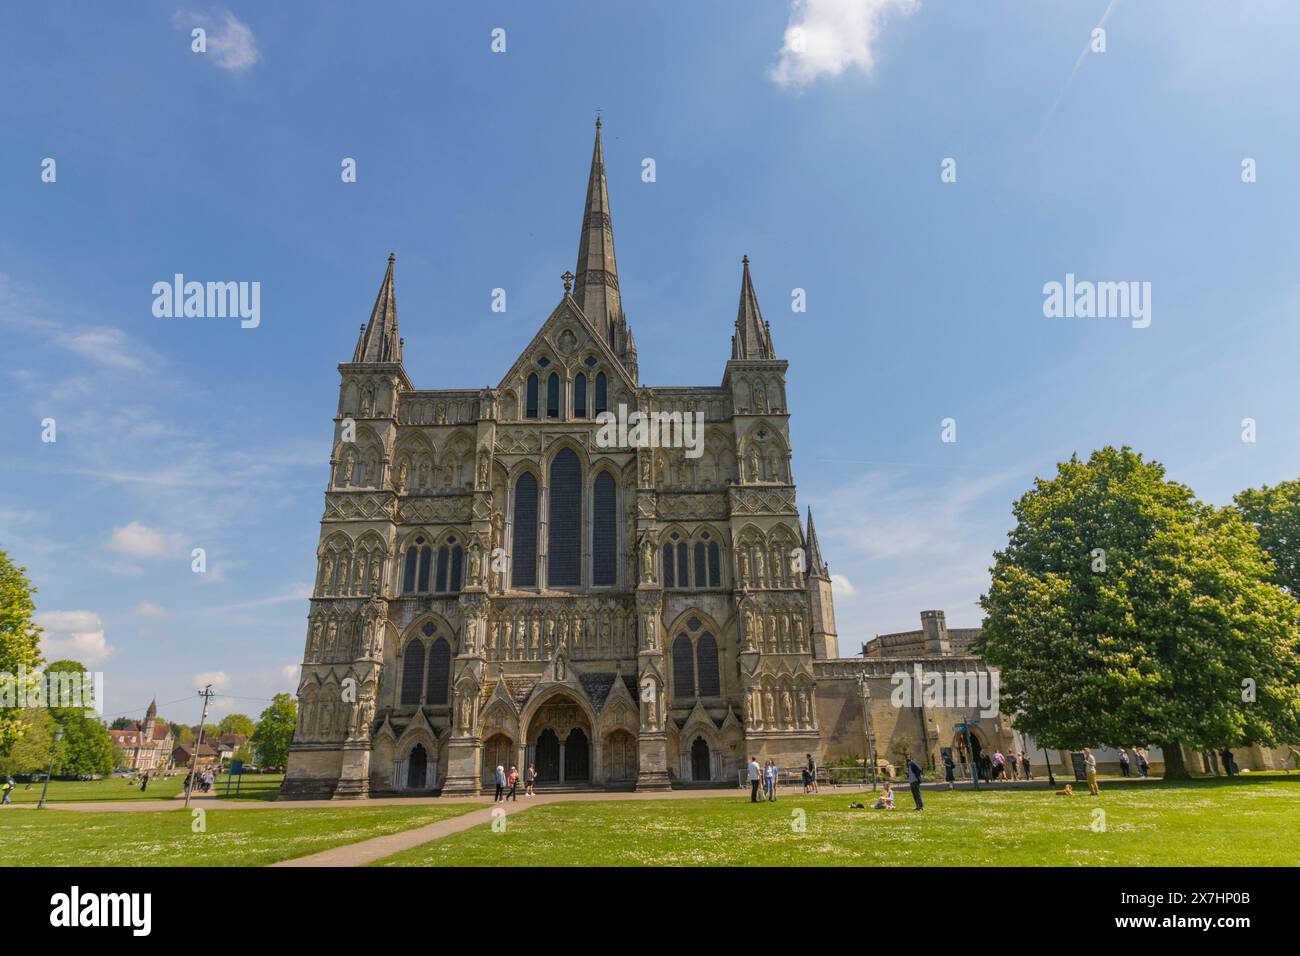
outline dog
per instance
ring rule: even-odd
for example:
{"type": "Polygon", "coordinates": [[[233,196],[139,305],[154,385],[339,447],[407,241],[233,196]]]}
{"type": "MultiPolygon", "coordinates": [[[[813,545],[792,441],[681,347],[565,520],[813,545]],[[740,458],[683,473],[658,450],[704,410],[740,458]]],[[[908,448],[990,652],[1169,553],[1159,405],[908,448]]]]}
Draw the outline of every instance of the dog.
{"type": "Polygon", "coordinates": [[[1073,794],[1072,784],[1066,784],[1064,788],[1055,792],[1055,795],[1071,797],[1073,794]]]}

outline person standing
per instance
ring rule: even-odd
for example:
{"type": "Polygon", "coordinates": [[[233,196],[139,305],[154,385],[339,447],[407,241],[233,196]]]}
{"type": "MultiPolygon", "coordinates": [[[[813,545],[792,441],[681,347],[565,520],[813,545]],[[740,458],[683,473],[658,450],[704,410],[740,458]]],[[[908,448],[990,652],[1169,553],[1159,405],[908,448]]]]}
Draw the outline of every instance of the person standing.
{"type": "Polygon", "coordinates": [[[1130,774],[1130,759],[1126,748],[1120,748],[1119,753],[1119,763],[1121,776],[1127,778],[1130,774]]]}
{"type": "Polygon", "coordinates": [[[517,785],[519,777],[516,767],[512,766],[507,779],[509,790],[504,800],[512,800],[517,802],[517,785]]]}
{"type": "Polygon", "coordinates": [[[765,773],[766,775],[766,788],[768,800],[774,802],[776,798],[776,790],[778,774],[778,768],[775,760],[768,760],[765,773]]]}
{"type": "Polygon", "coordinates": [[[1016,751],[1012,750],[1007,753],[1007,763],[1009,767],[1011,779],[1019,781],[1020,777],[1016,751]]]}
{"type": "Polygon", "coordinates": [[[145,771],[142,775],[141,785],[140,789],[142,793],[146,791],[148,786],[149,778],[149,772],[145,771]]]}
{"type": "Polygon", "coordinates": [[[505,791],[506,781],[506,775],[503,765],[497,765],[495,773],[495,788],[494,803],[503,800],[503,795],[505,791]]]}
{"type": "Polygon", "coordinates": [[[992,757],[993,769],[993,778],[995,781],[1004,779],[1005,775],[1005,758],[1001,751],[997,750],[992,757]]]}
{"type": "Polygon", "coordinates": [[[1139,749],[1137,752],[1137,760],[1139,773],[1142,779],[1148,778],[1149,767],[1149,763],[1145,749],[1139,749]]]}
{"type": "Polygon", "coordinates": [[[759,803],[758,793],[761,780],[761,769],[755,756],[751,755],[750,761],[748,765],[748,778],[751,785],[751,803],[759,803]]]}
{"type": "Polygon", "coordinates": [[[1099,795],[1099,788],[1097,780],[1096,758],[1091,749],[1084,747],[1085,767],[1085,774],[1091,795],[1099,795]]]}
{"type": "Polygon", "coordinates": [[[908,782],[915,804],[915,810],[921,812],[924,808],[921,793],[921,789],[922,769],[913,758],[909,757],[907,765],[908,782]]]}
{"type": "Polygon", "coordinates": [[[1236,768],[1231,749],[1225,747],[1220,753],[1225,773],[1228,777],[1235,776],[1236,768]]]}
{"type": "Polygon", "coordinates": [[[811,754],[807,754],[807,768],[811,789],[811,793],[815,794],[819,793],[815,760],[811,754]]]}
{"type": "Polygon", "coordinates": [[[526,796],[535,796],[535,783],[537,775],[534,764],[530,764],[526,770],[525,779],[526,786],[525,793],[526,796]]]}
{"type": "Polygon", "coordinates": [[[955,767],[953,758],[950,752],[945,752],[943,758],[945,770],[945,779],[948,785],[949,790],[955,789],[954,773],[955,767]]]}
{"type": "Polygon", "coordinates": [[[1021,764],[1025,780],[1032,780],[1031,764],[1029,754],[1026,752],[1021,752],[1021,764]]]}

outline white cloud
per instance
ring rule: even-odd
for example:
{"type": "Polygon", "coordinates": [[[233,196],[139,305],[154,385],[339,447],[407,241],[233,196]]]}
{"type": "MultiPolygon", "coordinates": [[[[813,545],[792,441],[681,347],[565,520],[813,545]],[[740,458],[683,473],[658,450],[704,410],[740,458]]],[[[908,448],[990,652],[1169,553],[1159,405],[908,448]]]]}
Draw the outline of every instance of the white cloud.
{"type": "Polygon", "coordinates": [[[40,612],[34,616],[35,622],[44,629],[41,639],[41,652],[46,662],[67,659],[75,660],[89,667],[102,663],[116,651],[105,639],[103,622],[99,615],[89,610],[40,612]]]}
{"type": "Polygon", "coordinates": [[[234,72],[243,72],[261,59],[253,32],[249,26],[227,11],[222,11],[219,20],[204,13],[181,11],[173,17],[173,26],[190,34],[195,27],[202,27],[206,33],[206,54],[218,68],[234,72]]]}
{"type": "Polygon", "coordinates": [[[279,692],[286,692],[292,694],[296,694],[301,677],[301,665],[297,664],[291,664],[282,668],[281,677],[282,679],[279,692]]]}
{"type": "Polygon", "coordinates": [[[892,15],[908,16],[919,7],[919,0],[792,0],[790,20],[785,32],[780,58],[769,75],[779,86],[804,87],[823,77],[836,77],[852,69],[869,76],[875,64],[877,47],[886,19],[892,15]]]}
{"type": "Polygon", "coordinates": [[[133,611],[134,616],[145,619],[154,620],[161,620],[169,617],[169,612],[163,607],[146,601],[138,604],[133,611]]]}
{"type": "Polygon", "coordinates": [[[114,528],[109,544],[112,549],[138,557],[157,557],[180,551],[182,547],[180,536],[167,534],[133,521],[126,525],[114,528]]]}
{"type": "Polygon", "coordinates": [[[839,574],[831,574],[831,580],[834,598],[839,599],[849,599],[853,597],[858,593],[856,588],[846,576],[839,574]]]}
{"type": "Polygon", "coordinates": [[[230,677],[225,671],[215,671],[213,672],[204,672],[193,675],[192,682],[194,688],[201,691],[205,686],[210,684],[215,691],[225,691],[230,685],[230,677]]]}

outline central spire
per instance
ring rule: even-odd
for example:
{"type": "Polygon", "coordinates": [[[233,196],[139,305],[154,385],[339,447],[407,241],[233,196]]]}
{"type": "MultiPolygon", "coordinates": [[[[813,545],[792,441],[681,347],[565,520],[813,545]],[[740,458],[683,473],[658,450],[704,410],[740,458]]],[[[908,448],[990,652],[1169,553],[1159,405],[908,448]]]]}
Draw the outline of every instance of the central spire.
{"type": "Polygon", "coordinates": [[[601,136],[602,123],[598,115],[581,231],[577,265],[575,269],[573,297],[592,324],[621,359],[627,361],[627,335],[621,303],[601,136]]]}

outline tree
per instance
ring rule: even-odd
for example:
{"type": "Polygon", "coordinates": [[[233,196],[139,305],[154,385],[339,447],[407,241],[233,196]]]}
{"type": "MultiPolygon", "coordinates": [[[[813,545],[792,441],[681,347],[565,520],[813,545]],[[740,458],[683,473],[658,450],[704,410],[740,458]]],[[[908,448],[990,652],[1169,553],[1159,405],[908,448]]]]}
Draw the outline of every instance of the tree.
{"type": "MultiPolygon", "coordinates": [[[[72,776],[110,773],[116,765],[115,749],[105,724],[96,718],[86,716],[86,707],[49,707],[50,714],[63,734],[63,739],[55,748],[54,774],[72,776]]],[[[47,675],[68,674],[86,675],[86,668],[77,661],[61,660],[49,664],[45,671],[47,675]]]]}
{"type": "Polygon", "coordinates": [[[176,746],[189,747],[194,741],[194,733],[188,725],[172,722],[169,726],[174,737],[176,746]]]}
{"type": "Polygon", "coordinates": [[[251,739],[260,763],[265,766],[284,766],[287,762],[288,749],[292,740],[297,718],[296,703],[288,693],[275,694],[270,705],[262,712],[251,739]]]}
{"type": "Polygon", "coordinates": [[[987,615],[980,648],[1001,671],[1001,710],[1017,714],[1017,726],[1049,747],[1074,749],[1096,744],[1160,744],[1168,777],[1186,776],[1180,743],[1198,749],[1295,739],[1300,723],[1300,605],[1270,580],[1274,569],[1238,512],[1198,503],[1189,488],[1165,478],[1164,468],[1126,448],[1096,450],[1086,464],[1074,456],[1049,480],[1042,479],[1013,506],[1017,524],[1004,551],[996,552],[990,591],[980,599],[987,615]]]}
{"type": "Polygon", "coordinates": [[[255,727],[254,721],[245,714],[231,714],[223,717],[218,726],[219,734],[231,733],[251,737],[255,727]]]}
{"type": "Polygon", "coordinates": [[[1257,529],[1260,545],[1268,554],[1277,568],[1272,579],[1295,596],[1300,597],[1300,478],[1276,485],[1244,490],[1234,497],[1235,505],[1248,523],[1257,529]]]}
{"type": "Polygon", "coordinates": [[[47,708],[29,707],[20,711],[20,721],[22,725],[19,738],[0,759],[0,774],[27,775],[48,770],[53,746],[53,736],[56,726],[53,718],[47,708]]]}
{"type": "Polygon", "coordinates": [[[41,659],[39,647],[41,628],[34,623],[35,606],[33,596],[36,592],[26,577],[26,569],[14,565],[5,552],[0,549],[0,673],[12,675],[4,680],[11,685],[6,689],[0,686],[0,754],[7,753],[27,727],[18,705],[18,678],[22,667],[29,673],[39,666],[41,659]]]}

